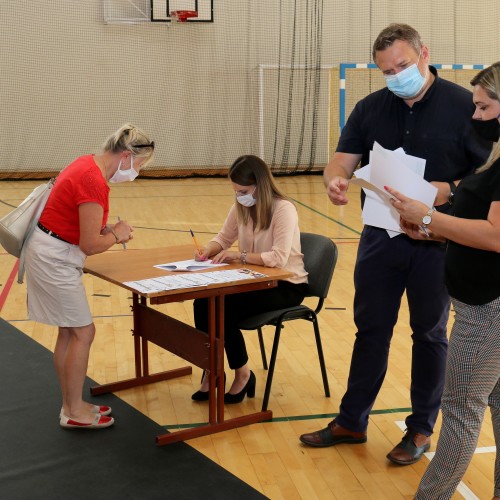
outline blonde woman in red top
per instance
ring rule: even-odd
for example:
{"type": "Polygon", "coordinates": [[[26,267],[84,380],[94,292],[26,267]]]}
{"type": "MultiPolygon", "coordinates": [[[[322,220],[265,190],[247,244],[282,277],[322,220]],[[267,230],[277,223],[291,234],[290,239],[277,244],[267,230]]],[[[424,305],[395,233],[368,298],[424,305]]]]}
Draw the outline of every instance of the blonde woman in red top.
{"type": "Polygon", "coordinates": [[[109,183],[132,181],[138,175],[140,170],[152,157],[155,144],[138,128],[130,124],[125,124],[106,140],[101,154],[81,156],[61,171],[52,190],[37,227],[27,244],[25,260],[27,281],[29,319],[59,327],[54,356],[54,362],[62,393],[62,406],[60,416],[60,425],[65,428],[85,428],[92,429],[108,427],[114,423],[110,407],[93,405],[82,399],[83,386],[87,371],[90,348],[95,335],[95,329],[82,280],[82,271],[86,256],[102,253],[116,244],[123,244],[132,239],[133,228],[124,220],[111,224],[107,224],[109,209],[109,183]]]}

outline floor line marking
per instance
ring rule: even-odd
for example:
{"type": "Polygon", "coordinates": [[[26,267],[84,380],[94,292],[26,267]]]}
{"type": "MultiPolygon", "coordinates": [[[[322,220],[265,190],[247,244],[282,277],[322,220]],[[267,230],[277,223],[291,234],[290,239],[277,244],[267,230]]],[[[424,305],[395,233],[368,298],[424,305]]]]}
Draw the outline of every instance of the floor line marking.
{"type": "MultiPolygon", "coordinates": [[[[295,421],[322,419],[333,419],[338,416],[338,413],[329,413],[325,414],[301,415],[296,416],[280,417],[276,417],[266,421],[261,422],[263,423],[273,423],[295,421]]],[[[370,415],[379,414],[402,413],[407,413],[411,412],[411,408],[391,408],[393,409],[375,410],[370,411],[370,415]]],[[[208,422],[202,422],[203,423],[168,424],[161,426],[167,429],[172,428],[186,428],[199,426],[208,424],[208,422]]]]}
{"type": "Polygon", "coordinates": [[[0,311],[1,311],[6,301],[11,289],[14,282],[15,277],[18,271],[19,265],[19,259],[16,259],[16,261],[12,270],[10,274],[0,295],[0,311]]]}
{"type": "Polygon", "coordinates": [[[298,204],[331,221],[351,231],[360,236],[361,236],[361,232],[360,232],[341,222],[311,207],[296,199],[292,198],[291,198],[294,202],[298,204]]]}

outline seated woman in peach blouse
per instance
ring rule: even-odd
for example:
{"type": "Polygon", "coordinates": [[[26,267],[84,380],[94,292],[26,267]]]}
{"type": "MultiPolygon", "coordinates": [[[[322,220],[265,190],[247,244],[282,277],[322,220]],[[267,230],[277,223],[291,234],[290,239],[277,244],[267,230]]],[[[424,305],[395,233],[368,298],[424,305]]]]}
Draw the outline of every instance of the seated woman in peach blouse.
{"type": "MultiPolygon", "coordinates": [[[[248,366],[248,358],[244,338],[238,326],[242,319],[264,312],[298,305],[303,301],[307,286],[307,278],[300,246],[300,235],[297,210],[291,201],[278,190],[268,165],[257,156],[247,155],[238,158],[229,169],[229,177],[236,199],[220,232],[202,250],[202,258],[211,258],[213,262],[229,262],[240,261],[243,265],[250,264],[287,269],[295,274],[292,278],[278,282],[279,287],[225,296],[225,350],[230,368],[235,370],[235,378],[229,390],[224,397],[225,404],[240,403],[245,396],[254,397],[256,382],[255,376],[248,366]],[[238,240],[238,252],[230,248],[238,240]]],[[[208,332],[208,299],[196,299],[194,303],[194,316],[196,328],[208,332]]],[[[208,401],[208,377],[205,373],[199,390],[191,396],[194,401],[208,401]]]]}

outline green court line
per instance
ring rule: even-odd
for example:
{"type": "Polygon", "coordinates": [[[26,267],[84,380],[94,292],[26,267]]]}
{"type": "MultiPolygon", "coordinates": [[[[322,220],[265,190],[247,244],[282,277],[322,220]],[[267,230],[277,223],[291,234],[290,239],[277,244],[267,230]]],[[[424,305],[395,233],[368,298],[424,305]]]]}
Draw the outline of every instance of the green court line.
{"type": "MultiPolygon", "coordinates": [[[[336,413],[326,413],[328,414],[305,415],[285,417],[277,417],[270,420],[264,421],[261,423],[271,423],[282,422],[299,421],[321,419],[326,418],[333,419],[340,414],[336,413]]],[[[206,425],[208,425],[208,422],[203,422],[201,423],[179,424],[165,425],[161,426],[167,430],[174,429],[179,429],[194,428],[206,425]]],[[[391,408],[393,409],[377,410],[373,410],[369,413],[372,415],[380,414],[403,413],[409,413],[413,410],[410,408],[391,408]]]]}
{"type": "Polygon", "coordinates": [[[296,203],[304,207],[325,218],[351,231],[360,236],[362,236],[360,232],[341,222],[335,219],[330,217],[319,211],[305,204],[294,198],[289,198],[291,199],[296,203]]]}

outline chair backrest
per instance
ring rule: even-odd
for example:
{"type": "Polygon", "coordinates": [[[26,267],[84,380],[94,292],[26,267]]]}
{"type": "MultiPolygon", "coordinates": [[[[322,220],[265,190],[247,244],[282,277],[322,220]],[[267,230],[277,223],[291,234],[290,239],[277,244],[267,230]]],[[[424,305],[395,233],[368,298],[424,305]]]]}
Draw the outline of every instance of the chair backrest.
{"type": "Polygon", "coordinates": [[[325,236],[317,234],[301,232],[300,238],[301,242],[301,250],[304,255],[304,265],[306,270],[309,274],[308,279],[308,291],[307,296],[325,299],[327,296],[337,261],[338,255],[338,249],[334,242],[325,236]]]}

